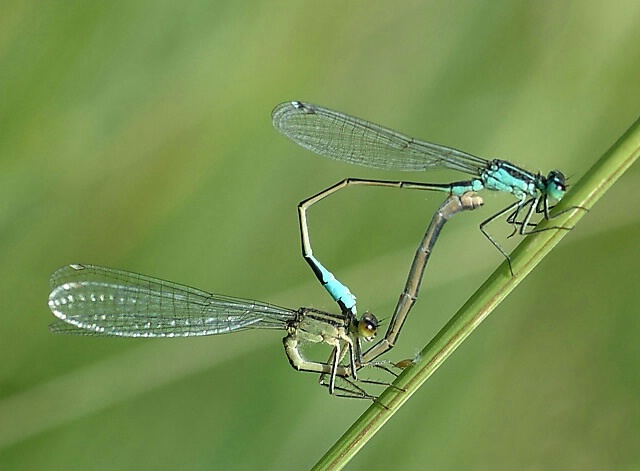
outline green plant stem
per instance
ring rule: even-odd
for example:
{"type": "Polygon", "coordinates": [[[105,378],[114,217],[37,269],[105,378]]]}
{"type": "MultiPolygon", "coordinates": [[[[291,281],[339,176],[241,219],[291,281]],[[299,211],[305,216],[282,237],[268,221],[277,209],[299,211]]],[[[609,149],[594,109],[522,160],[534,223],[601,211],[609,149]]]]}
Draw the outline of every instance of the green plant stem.
{"type": "MultiPolygon", "coordinates": [[[[528,237],[516,248],[511,256],[515,276],[510,276],[506,261],[497,269],[422,351],[418,360],[399,376],[394,385],[405,390],[389,388],[378,399],[387,409],[378,404],[372,404],[318,462],[312,470],[338,470],[343,468],[353,457],[454,351],[487,317],[500,302],[517,286],[570,230],[547,230],[528,237]]],[[[640,118],[627,131],[588,171],[555,209],[556,214],[572,207],[585,208],[569,211],[550,221],[543,221],[537,229],[556,227],[573,227],[631,165],[640,156],[640,118]]]]}

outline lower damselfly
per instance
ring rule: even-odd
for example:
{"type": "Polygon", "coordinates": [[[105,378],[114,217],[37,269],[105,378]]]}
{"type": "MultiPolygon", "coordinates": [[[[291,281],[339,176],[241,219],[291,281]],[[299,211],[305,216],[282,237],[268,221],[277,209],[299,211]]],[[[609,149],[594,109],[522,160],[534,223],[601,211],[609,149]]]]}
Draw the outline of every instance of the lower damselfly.
{"type": "Polygon", "coordinates": [[[380,323],[374,314],[367,312],[358,317],[354,309],[342,309],[340,313],[331,313],[307,307],[293,309],[257,301],[210,293],[196,288],[122,270],[86,264],[67,265],[55,271],[50,279],[51,289],[48,306],[57,319],[50,327],[52,332],[98,336],[133,337],[184,337],[223,334],[252,329],[271,329],[287,331],[283,340],[285,352],[295,370],[319,373],[322,379],[329,377],[327,385],[330,393],[377,400],[357,384],[357,370],[367,366],[379,366],[373,361],[393,346],[402,325],[416,298],[427,260],[441,230],[448,219],[459,212],[475,209],[483,203],[478,195],[468,194],[461,197],[449,197],[435,215],[415,258],[405,289],[400,298],[384,339],[363,354],[362,342],[374,341],[380,323]],[[333,348],[328,362],[311,361],[302,355],[301,346],[307,343],[325,343],[333,348]],[[349,384],[349,388],[336,388],[336,377],[342,378],[349,384]]]}

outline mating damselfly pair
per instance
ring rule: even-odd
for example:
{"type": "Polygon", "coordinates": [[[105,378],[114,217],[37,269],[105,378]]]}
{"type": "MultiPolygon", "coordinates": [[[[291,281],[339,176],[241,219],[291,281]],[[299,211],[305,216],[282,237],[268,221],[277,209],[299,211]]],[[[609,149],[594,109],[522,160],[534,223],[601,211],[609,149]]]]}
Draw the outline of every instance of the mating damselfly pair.
{"type": "Polygon", "coordinates": [[[256,301],[214,294],[172,282],[120,270],[84,264],[68,265],[52,274],[49,307],[58,319],[51,327],[54,332],[125,337],[179,337],[221,334],[256,328],[285,330],[284,346],[291,365],[298,370],[319,373],[322,383],[334,394],[376,400],[362,386],[368,382],[357,375],[365,367],[381,368],[393,374],[391,362],[377,359],[395,345],[400,331],[416,299],[429,256],[446,221],[459,212],[475,209],[482,205],[482,199],[473,192],[483,189],[512,192],[518,201],[481,223],[481,230],[508,259],[507,255],[484,229],[486,224],[507,213],[507,220],[520,235],[536,232],[530,219],[536,211],[549,220],[550,201],[561,200],[565,191],[565,179],[561,172],[553,171],[547,177],[527,172],[505,161],[497,160],[489,161],[449,148],[413,139],[386,128],[328,109],[300,102],[287,102],[275,107],[272,116],[276,128],[302,146],[335,159],[382,169],[419,170],[442,166],[477,175],[468,181],[445,184],[376,180],[347,179],[300,203],[299,212],[303,255],[320,281],[340,307],[340,313],[336,314],[305,307],[291,309],[256,301]],[[312,255],[306,213],[309,207],[334,192],[351,185],[367,185],[443,191],[450,194],[434,216],[417,251],[406,283],[383,339],[365,351],[362,343],[374,340],[378,327],[378,319],[368,311],[358,318],[355,296],[312,255]],[[310,361],[301,354],[300,346],[304,343],[325,343],[333,347],[328,361],[310,361]]]}

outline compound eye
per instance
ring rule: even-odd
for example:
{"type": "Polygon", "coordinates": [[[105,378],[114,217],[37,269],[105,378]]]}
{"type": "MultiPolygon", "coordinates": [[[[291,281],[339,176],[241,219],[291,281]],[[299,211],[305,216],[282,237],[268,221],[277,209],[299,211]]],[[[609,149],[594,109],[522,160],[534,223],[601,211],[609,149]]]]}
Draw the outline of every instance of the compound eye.
{"type": "Polygon", "coordinates": [[[549,173],[548,180],[553,182],[556,187],[560,189],[566,189],[566,180],[565,175],[558,171],[553,171],[549,173]]]}

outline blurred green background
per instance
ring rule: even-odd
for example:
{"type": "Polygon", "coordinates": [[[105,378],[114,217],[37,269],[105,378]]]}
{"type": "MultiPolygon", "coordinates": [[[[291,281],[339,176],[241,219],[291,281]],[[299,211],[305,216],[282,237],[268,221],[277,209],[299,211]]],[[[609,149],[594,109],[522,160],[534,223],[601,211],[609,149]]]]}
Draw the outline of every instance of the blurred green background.
{"type": "MultiPolygon", "coordinates": [[[[300,99],[339,109],[423,138],[485,156],[509,159],[535,172],[559,168],[575,182],[638,117],[640,106],[640,3],[635,1],[579,2],[444,1],[284,2],[191,1],[40,2],[20,0],[0,4],[0,295],[3,307],[0,334],[0,469],[155,469],[309,469],[369,404],[330,397],[312,375],[293,372],[282,351],[281,332],[248,332],[226,336],[179,340],[131,340],[56,336],[48,332],[48,276],[58,267],[75,261],[112,266],[186,283],[206,290],[296,307],[335,308],[300,256],[296,203],[347,176],[442,181],[465,178],[457,173],[397,174],[338,164],[297,147],[273,130],[269,111],[281,101],[300,99]]],[[[638,469],[640,465],[640,300],[637,265],[640,258],[640,171],[636,165],[350,464],[349,469],[638,469]]],[[[350,189],[314,208],[309,216],[316,255],[358,294],[359,306],[387,318],[396,302],[416,247],[441,196],[384,189],[350,189]]],[[[503,259],[478,232],[477,223],[512,200],[507,196],[485,194],[487,209],[455,218],[446,228],[429,268],[418,303],[391,358],[404,359],[421,349],[503,259]]]]}

